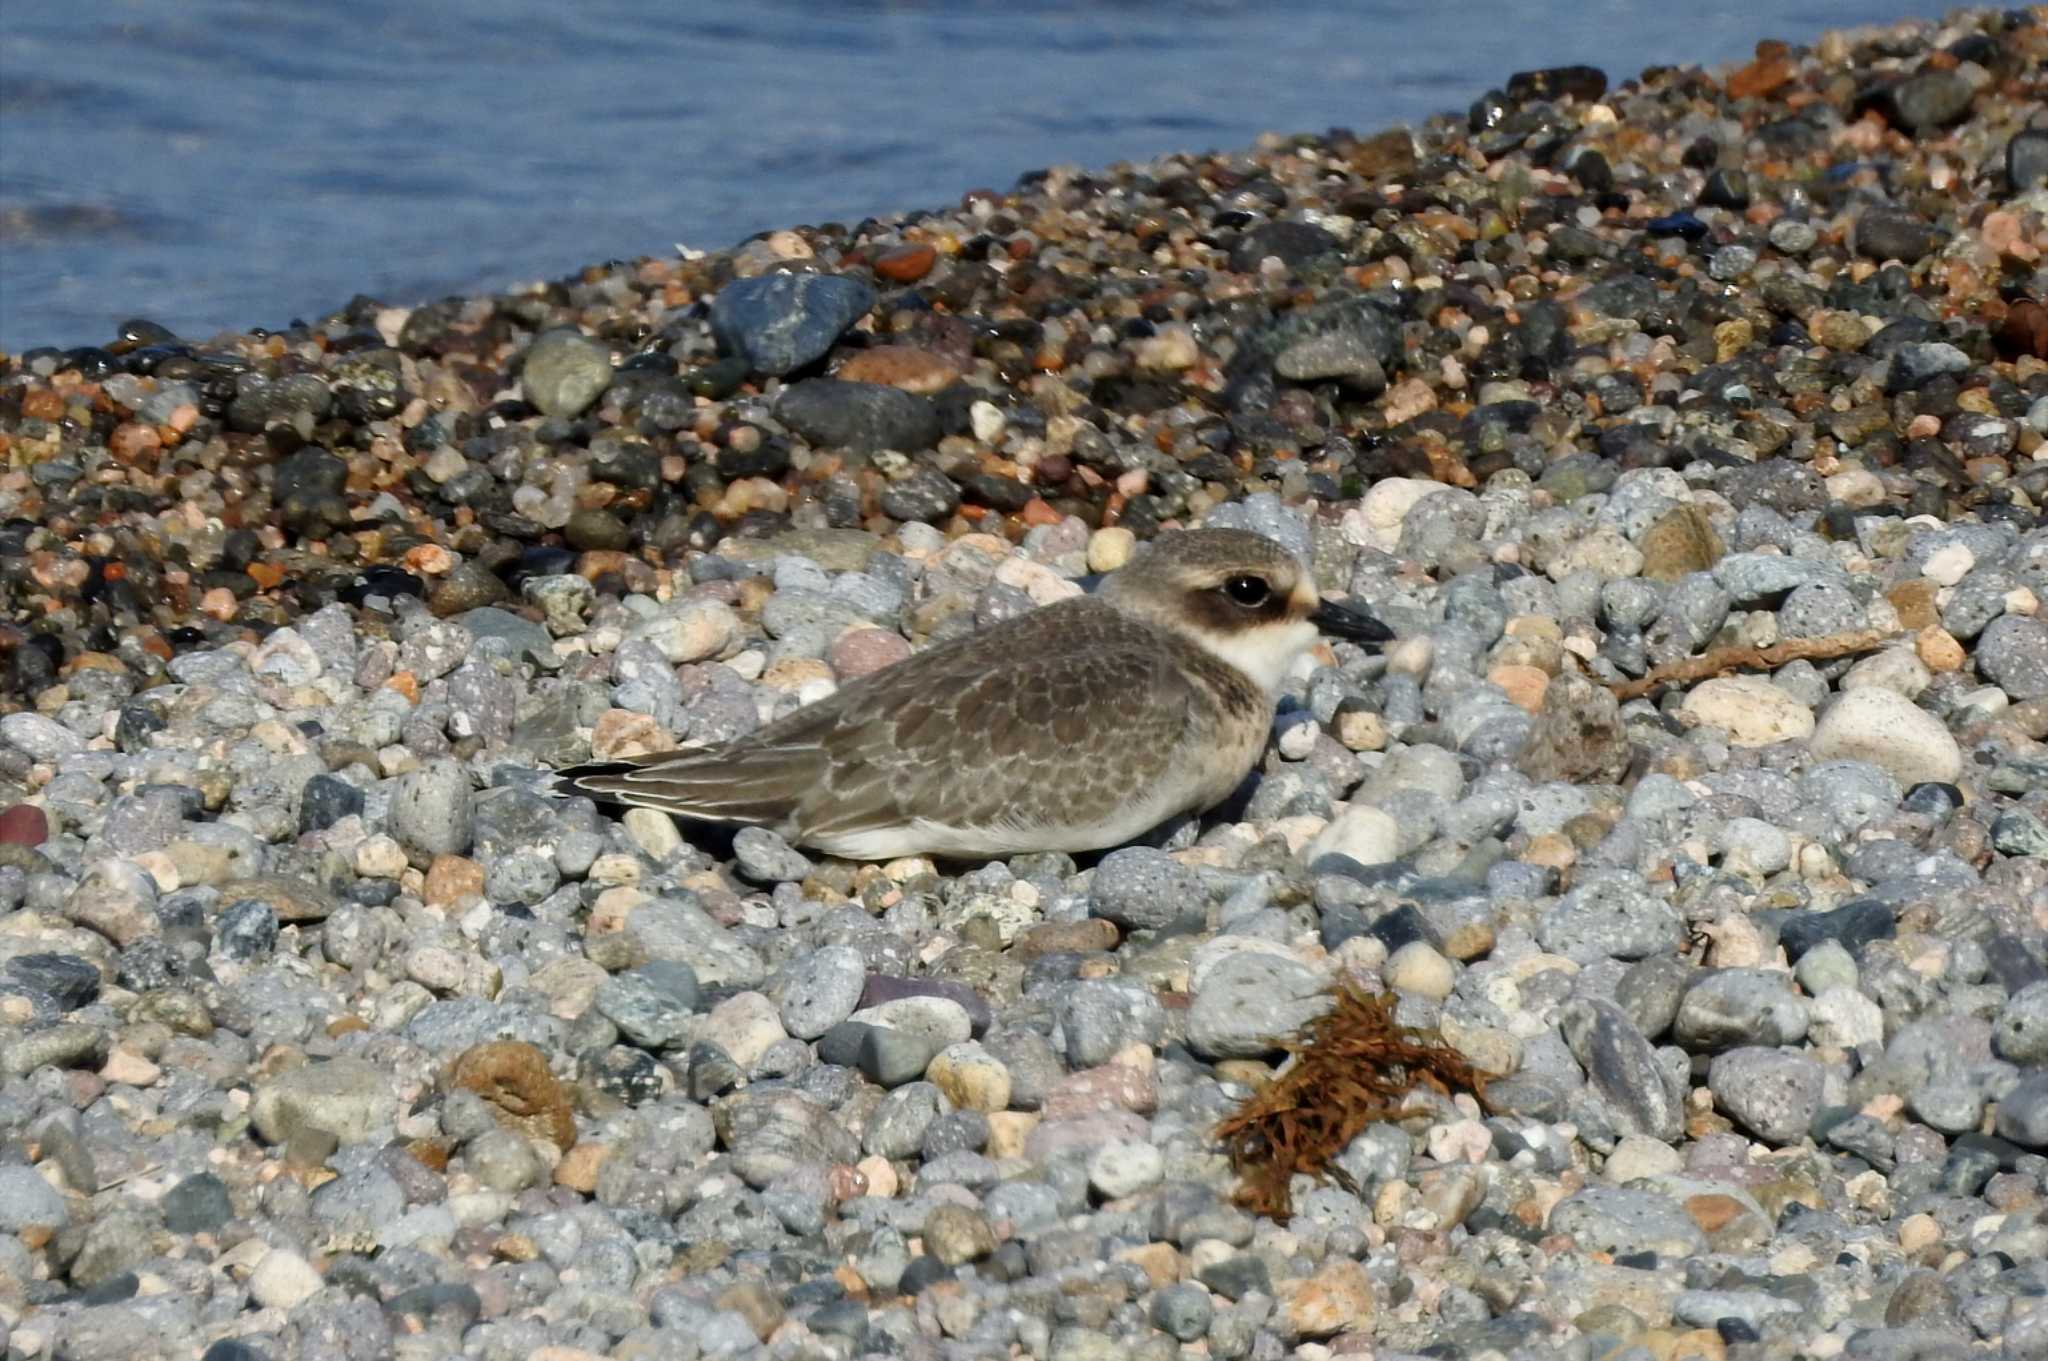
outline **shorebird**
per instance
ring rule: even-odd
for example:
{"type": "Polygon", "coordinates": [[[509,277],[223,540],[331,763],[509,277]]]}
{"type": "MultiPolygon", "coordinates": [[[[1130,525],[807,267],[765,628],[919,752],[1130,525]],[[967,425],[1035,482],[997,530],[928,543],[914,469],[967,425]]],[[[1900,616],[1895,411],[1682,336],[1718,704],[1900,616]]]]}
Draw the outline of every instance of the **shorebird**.
{"type": "Polygon", "coordinates": [[[1237,788],[1264,750],[1281,681],[1320,632],[1368,646],[1390,640],[1391,632],[1371,615],[1321,598],[1305,567],[1275,541],[1238,529],[1174,531],[1145,546],[1090,595],[1064,600],[932,648],[850,683],[830,696],[724,745],[570,767],[559,772],[562,791],[727,826],[772,828],[792,843],[850,860],[885,860],[909,854],[993,859],[1033,851],[1090,851],[1121,845],[1173,818],[1209,809],[1237,788]]]}

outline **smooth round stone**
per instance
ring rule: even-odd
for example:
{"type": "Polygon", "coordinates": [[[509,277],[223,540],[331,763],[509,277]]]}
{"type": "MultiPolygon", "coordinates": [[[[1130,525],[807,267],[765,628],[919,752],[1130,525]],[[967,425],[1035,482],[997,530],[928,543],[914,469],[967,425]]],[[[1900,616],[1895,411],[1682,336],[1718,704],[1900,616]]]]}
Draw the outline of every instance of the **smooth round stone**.
{"type": "Polygon", "coordinates": [[[801,1039],[814,1040],[855,1013],[866,983],[866,958],[852,945],[828,945],[794,961],[785,972],[779,986],[779,1017],[787,1033],[801,1039]]]}
{"type": "Polygon", "coordinates": [[[1638,1133],[1660,1140],[1675,1139],[1681,1131],[1683,1113],[1661,1067],[1658,1055],[1629,1011],[1612,1002],[1575,998],[1560,1009],[1558,1018],[1560,1035],[1624,1133],[1638,1133]]]}
{"type": "Polygon", "coordinates": [[[1690,1052],[1709,1052],[1744,1044],[1791,1045],[1804,1037],[1808,1024],[1807,1001],[1791,990],[1789,976],[1770,970],[1751,968],[1727,968],[1708,974],[1685,993],[1673,1023],[1674,1037],[1690,1052]]]}
{"type": "Polygon", "coordinates": [[[1705,1233],[1680,1204],[1659,1192],[1615,1187],[1589,1187],[1566,1198],[1553,1209],[1548,1226],[1550,1233],[1569,1235],[1582,1251],[1605,1251],[1618,1256],[1652,1252],[1663,1258],[1684,1258],[1708,1252],[1709,1246],[1705,1233]]]}
{"type": "Polygon", "coordinates": [[[1603,1177],[1611,1185],[1619,1186],[1643,1178],[1676,1174],[1684,1165],[1680,1153],[1663,1140],[1639,1135],[1628,1135],[1619,1140],[1608,1156],[1603,1171],[1603,1177]]]}
{"type": "Polygon", "coordinates": [[[161,1203],[167,1229],[178,1234],[210,1233],[216,1230],[234,1216],[226,1183],[212,1173],[197,1173],[183,1180],[165,1194],[161,1203]]]}
{"type": "Polygon", "coordinates": [[[2036,1074],[2026,1078],[2000,1098],[1997,1105],[1996,1124],[1998,1134],[2028,1149],[2037,1150],[2048,1148],[2048,1074],[2036,1074]]]}
{"type": "Polygon", "coordinates": [[[1437,999],[1447,997],[1455,986],[1457,971],[1455,965],[1425,941],[1411,941],[1392,952],[1384,967],[1383,976],[1388,986],[1396,991],[1437,999]]]}
{"type": "Polygon", "coordinates": [[[627,640],[639,639],[652,643],[669,662],[680,665],[703,661],[723,654],[741,632],[738,618],[729,607],[716,601],[691,600],[633,627],[627,634],[627,640]]]}
{"type": "Polygon", "coordinates": [[[956,1204],[943,1204],[936,1207],[927,1215],[923,1228],[923,1235],[927,1248],[936,1259],[947,1266],[957,1266],[989,1256],[996,1248],[995,1235],[986,1215],[980,1211],[956,1204]]]}
{"type": "Polygon", "coordinates": [[[723,1050],[742,1072],[751,1071],[773,1045],[788,1037],[780,1023],[775,1005],[762,993],[749,991],[736,994],[712,1008],[696,1031],[696,1040],[714,1044],[723,1050]]]}
{"type": "Polygon", "coordinates": [[[838,275],[811,273],[775,273],[733,281],[711,300],[711,323],[720,347],[745,359],[754,372],[774,376],[785,375],[826,355],[839,336],[874,305],[874,290],[858,279],[838,275]]]}
{"type": "Polygon", "coordinates": [[[1844,692],[1875,687],[1892,691],[1909,700],[1917,698],[1932,682],[1932,673],[1919,656],[1906,648],[1888,648],[1854,664],[1842,678],[1838,687],[1844,692]]]}
{"type": "Polygon", "coordinates": [[[2015,700],[2028,700],[2048,696],[2048,618],[2008,615],[1995,619],[1984,629],[1977,642],[1976,661],[1979,670],[2015,700]]]}
{"type": "MultiPolygon", "coordinates": [[[[812,377],[785,387],[775,406],[777,418],[818,448],[841,447],[865,453],[889,450],[907,453],[932,447],[944,433],[937,407],[927,398],[889,386],[812,377]]],[[[920,465],[900,480],[889,483],[879,497],[884,512],[899,520],[936,522],[959,507],[959,490],[938,470],[920,465]]]]}
{"type": "Polygon", "coordinates": [[[1313,868],[1324,855],[1343,855],[1361,865],[1369,866],[1389,863],[1398,858],[1401,838],[1400,825],[1393,816],[1377,808],[1356,804],[1343,807],[1336,816],[1315,838],[1303,859],[1313,868]]]}
{"type": "Polygon", "coordinates": [[[1151,847],[1127,847],[1106,854],[1093,872],[1089,888],[1090,913],[1127,929],[1157,929],[1207,910],[1207,895],[1197,874],[1165,852],[1151,847]]]}
{"type": "Polygon", "coordinates": [[[693,998],[682,997],[663,979],[638,970],[610,977],[598,988],[593,1002],[597,1012],[616,1026],[620,1035],[629,1042],[647,1049],[661,1049],[675,1044],[693,1032],[693,998]]]}
{"type": "Polygon", "coordinates": [[[63,1196],[41,1175],[32,1168],[24,1165],[0,1166],[0,1232],[12,1234],[34,1227],[53,1229],[62,1228],[69,1222],[69,1209],[63,1196]]]}
{"type": "Polygon", "coordinates": [[[976,1042],[948,1045],[933,1058],[926,1072],[926,1079],[942,1091],[955,1108],[965,1111],[992,1112],[1008,1109],[1012,1093],[1012,1078],[1005,1064],[976,1042]]]}
{"type": "Polygon", "coordinates": [[[1104,573],[1116,570],[1127,563],[1135,550],[1137,542],[1136,537],[1130,530],[1121,526],[1108,526],[1092,531],[1085,556],[1090,572],[1104,573]]]}
{"type": "Polygon", "coordinates": [[[1728,864],[1767,876],[1783,870],[1790,864],[1793,846],[1790,836],[1780,828],[1757,818],[1734,818],[1723,826],[1719,840],[1728,864]]]}
{"type": "Polygon", "coordinates": [[[1197,1283],[1183,1282],[1168,1286],[1154,1293],[1150,1307],[1150,1318],[1154,1325],[1178,1341],[1188,1343],[1202,1338],[1207,1334],[1214,1315],[1214,1306],[1209,1292],[1197,1283]]]}
{"type": "Polygon", "coordinates": [[[1813,248],[1818,240],[1818,231],[1807,222],[1788,217],[1783,217],[1774,222],[1768,233],[1770,244],[1780,252],[1790,255],[1800,255],[1813,248]]]}
{"type": "Polygon", "coordinates": [[[34,760],[47,761],[83,752],[86,745],[85,739],[54,719],[34,712],[22,711],[0,717],[0,738],[34,760]]]}
{"type": "Polygon", "coordinates": [[[247,1283],[251,1298],[262,1307],[289,1311],[320,1290],[325,1282],[319,1272],[303,1257],[288,1248],[274,1247],[258,1262],[247,1283]]]}
{"type": "Polygon", "coordinates": [[[526,352],[521,375],[522,386],[526,399],[547,415],[573,419],[591,406],[610,384],[614,373],[608,346],[571,328],[560,328],[540,334],[526,352]]]}
{"type": "Polygon", "coordinates": [[[1804,1137],[1821,1105],[1826,1074],[1818,1061],[1805,1053],[1751,1046],[1731,1050],[1716,1056],[1709,1067],[1708,1086],[1720,1109],[1763,1141],[1784,1145],[1804,1137]]]}
{"type": "Polygon", "coordinates": [[[929,1128],[936,1119],[951,1108],[940,1088],[928,1082],[914,1081],[892,1089],[870,1117],[863,1135],[862,1146],[865,1152],[885,1158],[906,1158],[919,1153],[929,1128]]]}
{"type": "Polygon", "coordinates": [[[1166,1020],[1163,1008],[1151,989],[1130,978],[1085,979],[1065,986],[1057,1002],[1057,1017],[1067,1063],[1074,1069],[1090,1068],[1104,1063],[1131,1043],[1155,1043],[1164,1032],[1166,1020]]]}
{"type": "Polygon", "coordinates": [[[1814,992],[1809,1008],[1808,1042],[1814,1046],[1847,1050],[1881,1043],[1884,1037],[1884,1016],[1879,1004],[1862,993],[1852,984],[1831,984],[1814,992]]]}
{"type": "Polygon", "coordinates": [[[343,1056],[309,1063],[277,1074],[257,1086],[249,1111],[258,1134],[271,1143],[283,1143],[301,1130],[318,1130],[333,1135],[344,1144],[360,1143],[381,1127],[390,1124],[397,1116],[397,1098],[386,1069],[358,1058],[343,1056]]]}
{"type": "Polygon", "coordinates": [[[460,763],[443,759],[429,762],[399,778],[390,809],[391,831],[399,842],[413,852],[429,856],[463,853],[469,849],[474,833],[473,797],[469,777],[460,763]]]}
{"type": "Polygon", "coordinates": [[[1683,936],[1682,924],[1671,906],[1638,886],[1615,879],[1601,879],[1578,886],[1542,914],[1537,926],[1537,938],[1543,948],[1583,964],[1606,958],[1634,960],[1677,948],[1683,936]]]}
{"type": "Polygon", "coordinates": [[[1866,761],[1887,771],[1904,786],[1926,782],[1951,783],[1961,774],[1963,761],[1959,745],[1942,722],[1894,689],[1873,686],[1846,692],[1823,713],[1809,743],[1817,758],[1866,761]]]}
{"type": "Polygon", "coordinates": [[[47,816],[42,808],[33,805],[15,804],[0,812],[0,843],[32,847],[41,845],[48,838],[49,828],[47,816]]]}
{"type": "Polygon", "coordinates": [[[1367,545],[1385,552],[1392,552],[1399,544],[1402,523],[1412,508],[1424,497],[1449,490],[1443,483],[1434,480],[1392,477],[1380,479],[1367,489],[1355,510],[1346,514],[1347,522],[1354,517],[1367,545]]]}
{"type": "Polygon", "coordinates": [[[365,795],[357,787],[331,774],[319,774],[307,781],[301,792],[298,827],[301,833],[324,830],[345,817],[362,813],[365,806],[365,795]]]}
{"type": "Polygon", "coordinates": [[[960,1003],[949,998],[933,996],[912,996],[895,999],[854,1012],[849,1019],[857,1024],[907,1033],[927,1038],[942,1046],[967,1041],[972,1035],[972,1019],[960,1003]]]}
{"type": "Polygon", "coordinates": [[[542,1182],[548,1171],[531,1140],[508,1129],[494,1128],[483,1132],[464,1147],[463,1154],[464,1162],[479,1182],[489,1189],[513,1195],[542,1182]]]}
{"type": "Polygon", "coordinates": [[[1694,724],[1726,731],[1732,745],[1750,747],[1806,738],[1815,730],[1815,718],[1808,708],[1768,680],[1749,675],[1712,678],[1697,685],[1680,705],[1679,716],[1694,724]]]}
{"type": "Polygon", "coordinates": [[[1859,970],[1854,958],[1846,948],[1836,940],[1828,939],[1820,942],[1801,955],[1794,969],[1795,978],[1810,996],[1817,997],[1832,988],[1841,987],[1854,988],[1858,980],[1859,970]]]}
{"type": "Polygon", "coordinates": [[[2048,980],[2029,984],[2013,994],[2000,1011],[1994,1026],[1994,1042],[2000,1056],[2022,1065],[2038,1065],[2048,1061],[2048,980]]]}
{"type": "Polygon", "coordinates": [[[906,660],[913,653],[909,642],[891,630],[870,627],[853,629],[834,639],[827,649],[826,660],[840,681],[848,681],[906,660]]]}
{"type": "Polygon", "coordinates": [[[1330,1002],[1319,977],[1303,963],[1271,954],[1246,952],[1229,956],[1214,965],[1200,980],[1187,1013],[1188,1044],[1198,1053],[1211,1058],[1255,1057],[1267,1053],[1281,1040],[1297,1033],[1328,1009],[1330,1002]]]}
{"type": "Polygon", "coordinates": [[[814,867],[808,858],[790,846],[784,838],[768,828],[744,827],[736,835],[734,841],[735,860],[742,875],[754,883],[771,884],[800,881],[808,877],[814,867]]]}
{"type": "Polygon", "coordinates": [[[1155,1186],[1164,1178],[1164,1155],[1150,1143],[1131,1141],[1118,1141],[1103,1145],[1088,1161],[1088,1175],[1092,1188],[1105,1200],[1119,1200],[1155,1186]]]}

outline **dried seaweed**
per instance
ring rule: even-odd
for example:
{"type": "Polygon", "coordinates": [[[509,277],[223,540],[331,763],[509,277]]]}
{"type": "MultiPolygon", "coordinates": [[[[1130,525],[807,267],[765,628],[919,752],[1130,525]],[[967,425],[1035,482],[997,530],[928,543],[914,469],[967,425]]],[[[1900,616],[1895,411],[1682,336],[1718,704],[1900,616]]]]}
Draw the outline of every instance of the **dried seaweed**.
{"type": "Polygon", "coordinates": [[[1284,1044],[1293,1061],[1256,1091],[1216,1128],[1241,1183],[1235,1199],[1249,1210],[1281,1220],[1291,1215],[1290,1180],[1297,1173],[1333,1179],[1355,1191],[1333,1160],[1368,1125],[1421,1113],[1409,1108],[1404,1100],[1423,1087],[1446,1096],[1458,1090],[1480,1095],[1487,1077],[1435,1033],[1396,1022],[1392,995],[1369,993],[1348,980],[1333,990],[1334,1005],[1301,1036],[1284,1044]]]}
{"type": "Polygon", "coordinates": [[[1663,685],[1678,682],[1689,682],[1731,674],[1740,670],[1772,670],[1796,660],[1830,660],[1874,650],[1898,635],[1881,630],[1861,630],[1817,638],[1795,639],[1765,647],[1733,646],[1718,648],[1653,669],[1640,679],[1622,682],[1604,682],[1617,699],[1625,701],[1649,695],[1663,685]]]}

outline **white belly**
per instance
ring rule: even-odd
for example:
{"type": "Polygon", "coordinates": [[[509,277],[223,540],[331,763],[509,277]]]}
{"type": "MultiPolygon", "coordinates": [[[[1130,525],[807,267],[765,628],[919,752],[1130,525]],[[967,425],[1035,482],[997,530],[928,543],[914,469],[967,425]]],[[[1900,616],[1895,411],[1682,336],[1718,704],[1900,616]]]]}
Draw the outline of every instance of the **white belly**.
{"type": "Polygon", "coordinates": [[[966,859],[995,858],[1044,851],[1076,852],[1106,849],[1131,841],[1187,807],[1187,798],[1161,791],[1125,803],[1112,817],[1094,822],[1051,826],[994,825],[981,827],[956,826],[932,818],[917,818],[898,826],[804,840],[800,843],[843,859],[879,862],[917,854],[966,859]]]}

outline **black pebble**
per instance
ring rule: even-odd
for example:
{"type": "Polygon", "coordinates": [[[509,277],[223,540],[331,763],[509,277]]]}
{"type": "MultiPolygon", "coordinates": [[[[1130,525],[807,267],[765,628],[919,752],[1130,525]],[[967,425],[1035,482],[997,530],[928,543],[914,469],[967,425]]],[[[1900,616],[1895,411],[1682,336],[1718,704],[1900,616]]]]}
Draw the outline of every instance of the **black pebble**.
{"type": "Polygon", "coordinates": [[[361,813],[365,806],[365,796],[361,790],[334,775],[322,773],[309,778],[302,789],[298,826],[301,834],[327,829],[344,818],[361,813]]]}
{"type": "Polygon", "coordinates": [[[222,914],[216,929],[216,948],[228,958],[248,960],[266,956],[275,948],[279,927],[275,911],[268,903],[255,899],[244,899],[229,905],[222,914]]]}

